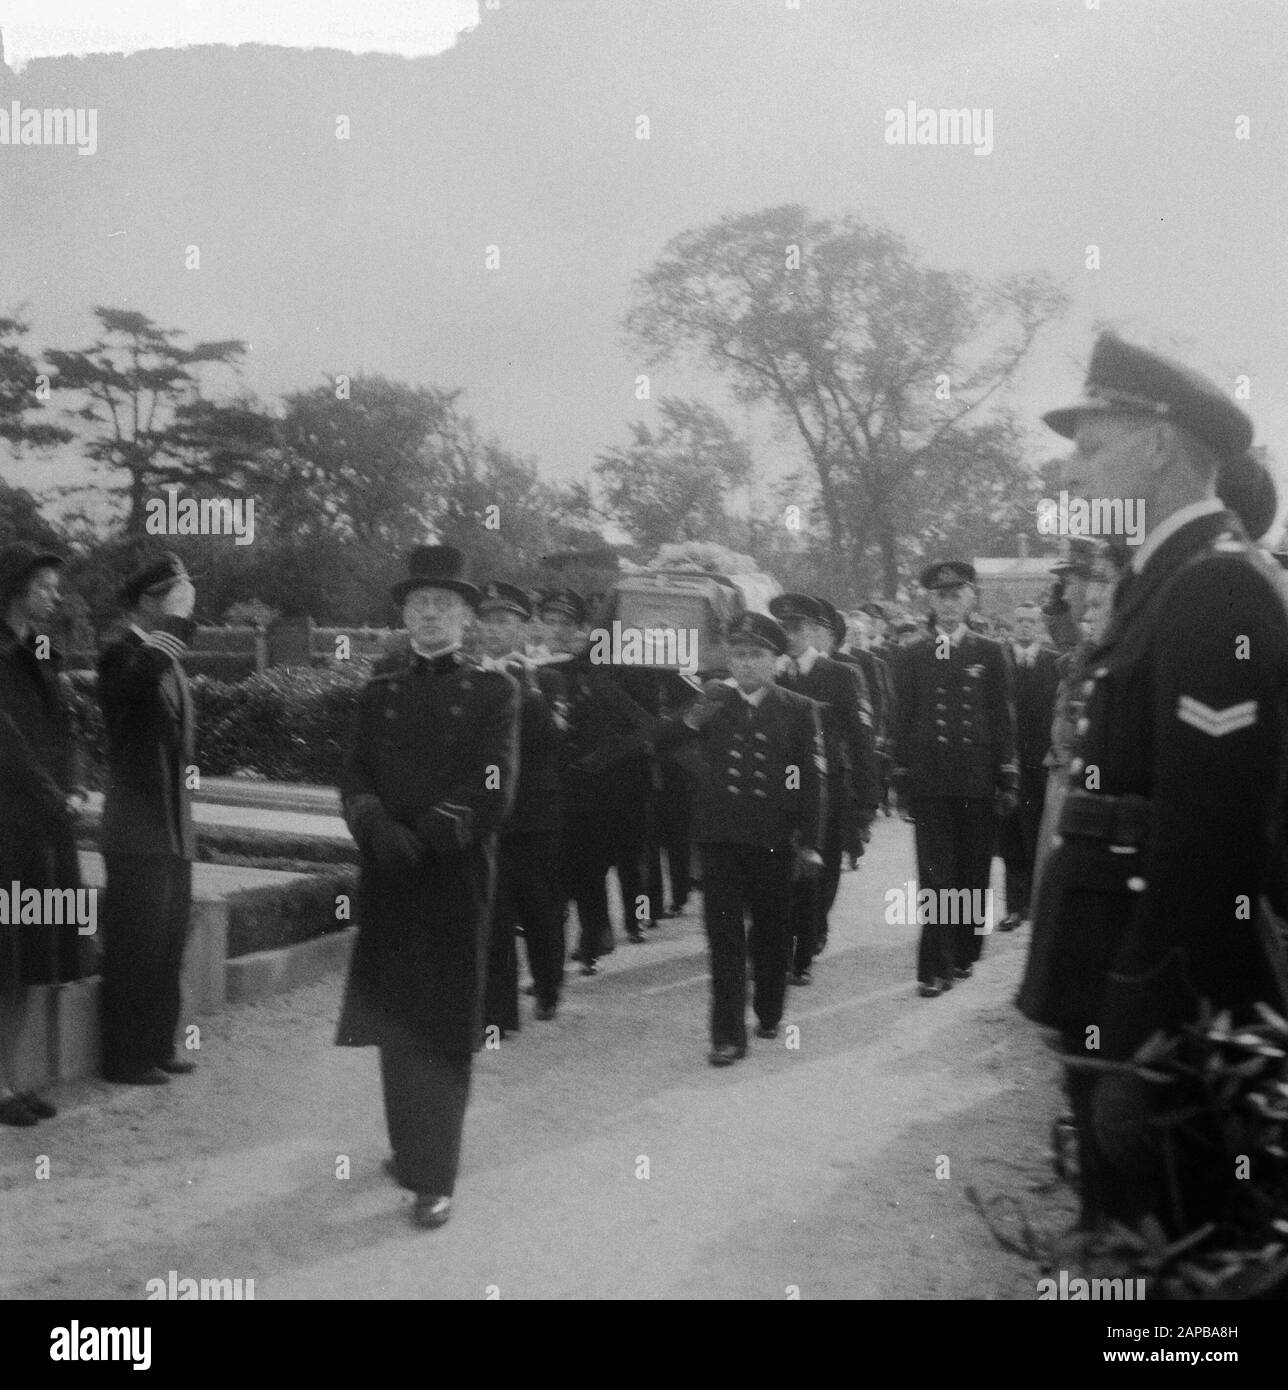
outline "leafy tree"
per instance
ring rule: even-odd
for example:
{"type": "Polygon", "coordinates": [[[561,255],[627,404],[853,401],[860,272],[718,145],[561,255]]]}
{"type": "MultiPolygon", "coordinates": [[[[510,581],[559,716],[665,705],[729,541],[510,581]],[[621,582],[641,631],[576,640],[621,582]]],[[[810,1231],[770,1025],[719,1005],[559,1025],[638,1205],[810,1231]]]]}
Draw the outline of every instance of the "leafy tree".
{"type": "Polygon", "coordinates": [[[37,363],[22,348],[19,341],[30,329],[25,322],[15,317],[0,317],[0,436],[13,446],[30,445],[43,448],[67,441],[71,437],[65,429],[47,422],[32,422],[28,417],[34,412],[43,409],[44,400],[39,391],[37,363]]]}
{"type": "Polygon", "coordinates": [[[126,474],[123,490],[128,502],[124,527],[127,536],[144,538],[147,502],[165,485],[213,486],[222,491],[252,492],[258,466],[274,438],[273,421],[247,400],[221,406],[200,395],[200,371],[208,366],[234,366],[244,354],[245,344],[235,340],[206,341],[184,348],[177,330],[162,329],[141,312],[99,306],[94,311],[101,325],[99,336],[84,350],[50,350],[45,354],[56,374],[53,389],[71,394],[80,402],[67,413],[86,433],[85,450],[89,457],[112,471],[126,474]]]}
{"type": "MultiPolygon", "coordinates": [[[[893,597],[899,581],[901,548],[939,513],[917,499],[928,481],[965,484],[959,467],[982,449],[1019,484],[1025,468],[1016,450],[1007,461],[999,451],[1006,434],[997,432],[999,394],[1031,347],[1040,328],[1063,310],[1065,299],[1045,277],[1017,275],[993,285],[922,266],[901,237],[848,216],[835,220],[811,218],[801,206],[789,205],[726,218],[674,237],[653,267],[638,279],[636,304],[627,317],[627,329],[656,362],[684,354],[725,375],[739,401],[768,403],[799,436],[813,471],[819,508],[833,555],[852,569],[874,551],[884,592],[893,597]],[[981,440],[949,449],[949,444],[991,427],[981,440]]],[[[950,496],[963,522],[976,504],[972,487],[947,486],[933,491],[940,506],[950,496]]]]}
{"type": "Polygon", "coordinates": [[[714,409],[699,401],[665,396],[659,403],[660,423],[653,427],[641,420],[630,424],[631,444],[602,450],[594,470],[604,490],[608,513],[645,551],[655,551],[660,545],[683,539],[703,539],[729,544],[735,540],[735,527],[725,505],[729,488],[746,483],[751,473],[751,459],[746,445],[714,409]]]}

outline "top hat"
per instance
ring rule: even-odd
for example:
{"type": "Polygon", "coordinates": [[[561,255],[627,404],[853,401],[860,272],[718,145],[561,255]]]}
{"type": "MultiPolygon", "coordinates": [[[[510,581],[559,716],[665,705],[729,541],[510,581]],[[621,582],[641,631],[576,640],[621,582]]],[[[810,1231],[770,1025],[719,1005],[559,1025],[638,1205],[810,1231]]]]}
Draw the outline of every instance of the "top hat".
{"type": "Polygon", "coordinates": [[[460,552],[453,547],[445,545],[419,546],[411,552],[408,562],[409,575],[392,587],[391,593],[394,603],[401,605],[409,594],[420,588],[445,588],[465,598],[472,608],[478,608],[479,590],[463,579],[464,561],[460,552]]]}
{"type": "Polygon", "coordinates": [[[19,541],[0,547],[0,603],[6,603],[25,588],[28,581],[37,570],[46,567],[61,568],[65,562],[62,557],[52,552],[39,550],[27,542],[19,541]]]}
{"type": "Polygon", "coordinates": [[[930,591],[953,588],[966,584],[974,585],[976,581],[976,573],[973,567],[965,562],[955,561],[946,561],[933,564],[923,571],[920,580],[922,587],[930,591]]]}
{"type": "Polygon", "coordinates": [[[1044,423],[1068,439],[1075,435],[1080,417],[1090,413],[1134,411],[1168,420],[1190,431],[1225,461],[1246,453],[1253,441],[1253,424],[1249,417],[1212,381],[1174,360],[1126,342],[1110,331],[1101,334],[1094,345],[1081,401],[1043,414],[1044,423]]]}

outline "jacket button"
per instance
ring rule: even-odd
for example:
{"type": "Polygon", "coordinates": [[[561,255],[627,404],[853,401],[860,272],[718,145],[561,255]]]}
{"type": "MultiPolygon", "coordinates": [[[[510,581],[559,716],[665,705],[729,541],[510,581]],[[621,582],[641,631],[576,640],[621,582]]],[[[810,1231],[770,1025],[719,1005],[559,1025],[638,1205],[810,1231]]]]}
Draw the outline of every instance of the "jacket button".
{"type": "Polygon", "coordinates": [[[450,713],[454,716],[459,716],[462,712],[462,707],[458,705],[454,705],[450,707],[450,713]]]}
{"type": "Polygon", "coordinates": [[[1076,734],[1083,734],[1090,728],[1090,720],[1085,716],[1078,719],[1075,728],[1076,734]]]}
{"type": "Polygon", "coordinates": [[[1075,775],[1080,774],[1083,770],[1085,766],[1084,760],[1080,758],[1074,758],[1070,761],[1069,768],[1070,774],[1075,775]]]}
{"type": "Polygon", "coordinates": [[[1093,675],[1094,679],[1103,679],[1108,673],[1108,666],[1100,666],[1094,670],[1093,675]]]}
{"type": "Polygon", "coordinates": [[[1084,682],[1082,689],[1084,696],[1089,696],[1095,691],[1095,681],[1090,679],[1084,682]]]}
{"type": "Polygon", "coordinates": [[[386,708],[384,712],[385,719],[394,719],[398,717],[398,711],[393,708],[386,708]]]}
{"type": "Polygon", "coordinates": [[[729,793],[735,795],[739,794],[740,789],[737,787],[732,785],[728,785],[726,789],[729,793]]]}
{"type": "Polygon", "coordinates": [[[1127,880],[1126,886],[1130,891],[1137,892],[1143,892],[1147,887],[1147,883],[1144,878],[1137,876],[1133,876],[1127,880]]]}

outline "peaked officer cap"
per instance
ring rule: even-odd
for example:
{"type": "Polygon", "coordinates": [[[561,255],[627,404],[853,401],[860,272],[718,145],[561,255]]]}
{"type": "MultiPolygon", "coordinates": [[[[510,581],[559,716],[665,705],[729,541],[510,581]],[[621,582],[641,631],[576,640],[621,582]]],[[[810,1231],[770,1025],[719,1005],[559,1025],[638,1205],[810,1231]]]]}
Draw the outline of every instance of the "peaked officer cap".
{"type": "Polygon", "coordinates": [[[804,594],[794,593],[785,593],[771,598],[768,605],[771,614],[780,621],[801,619],[814,623],[826,624],[828,621],[817,599],[804,594]]]}
{"type": "Polygon", "coordinates": [[[133,608],[144,594],[162,594],[180,580],[190,578],[182,559],[173,552],[168,551],[147,557],[131,572],[118,591],[118,598],[125,607],[133,608]]]}
{"type": "Polygon", "coordinates": [[[976,581],[976,573],[973,567],[965,562],[955,561],[945,561],[931,565],[924,570],[920,579],[921,586],[928,590],[937,590],[953,588],[966,584],[974,585],[976,581]]]}
{"type": "Polygon", "coordinates": [[[729,631],[726,642],[729,646],[739,643],[754,643],[780,655],[787,651],[787,636],[781,624],[772,617],[758,612],[748,611],[735,621],[729,631]]]}
{"type": "Polygon", "coordinates": [[[1273,523],[1278,507],[1277,490],[1272,476],[1255,454],[1250,451],[1224,463],[1217,478],[1216,493],[1225,506],[1237,515],[1247,535],[1255,541],[1264,536],[1273,523]]]}
{"type": "Polygon", "coordinates": [[[836,607],[828,600],[820,596],[815,596],[815,600],[822,611],[824,623],[830,627],[834,638],[838,645],[845,642],[847,635],[847,627],[846,620],[836,607]]]}
{"type": "Polygon", "coordinates": [[[551,612],[564,614],[578,625],[584,625],[588,617],[588,604],[581,594],[570,588],[560,588],[552,590],[544,595],[539,606],[539,612],[543,615],[551,612]]]}
{"type": "Polygon", "coordinates": [[[500,611],[514,612],[526,620],[532,616],[532,605],[523,590],[516,586],[505,582],[491,581],[483,586],[477,607],[480,613],[500,611]]]}
{"type": "Polygon", "coordinates": [[[1156,353],[1129,344],[1110,331],[1098,337],[1093,349],[1082,400],[1043,415],[1044,423],[1068,439],[1075,435],[1080,417],[1086,413],[1130,410],[1153,414],[1183,427],[1211,448],[1223,461],[1244,454],[1252,445],[1253,425],[1249,417],[1212,381],[1180,363],[1156,353]]]}

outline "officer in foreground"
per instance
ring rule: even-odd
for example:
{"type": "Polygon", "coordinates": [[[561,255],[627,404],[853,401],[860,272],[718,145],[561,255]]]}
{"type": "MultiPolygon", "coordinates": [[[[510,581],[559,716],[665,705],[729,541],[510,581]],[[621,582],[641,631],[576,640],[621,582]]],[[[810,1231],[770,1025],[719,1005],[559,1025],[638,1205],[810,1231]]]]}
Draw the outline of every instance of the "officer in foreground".
{"type": "Polygon", "coordinates": [[[826,767],[819,708],[812,700],[774,685],[775,663],[787,649],[787,636],[778,622],[762,613],[746,613],[731,630],[726,645],[731,678],[708,681],[701,698],[684,714],[684,725],[698,733],[697,758],[689,763],[696,789],[694,831],[701,855],[705,925],[710,949],[712,990],[710,1063],[727,1066],[746,1055],[746,960],[750,946],[757,1037],[774,1039],[783,1013],[790,948],[793,880],[816,878],[823,866],[826,767]],[[745,916],[751,917],[750,939],[745,934],[745,916]]]}
{"type": "Polygon", "coordinates": [[[1019,770],[1017,761],[1012,678],[1000,644],[971,630],[966,621],[975,600],[975,570],[963,561],[947,561],[929,566],[920,577],[923,588],[933,597],[935,631],[914,639],[895,666],[895,766],[892,777],[901,810],[909,810],[914,821],[919,889],[934,891],[936,905],[922,922],[917,957],[919,994],[935,998],[972,974],[992,917],[949,907],[951,902],[975,904],[988,891],[998,820],[1013,813],[1018,805],[1019,770]]]}
{"type": "Polygon", "coordinates": [[[462,556],[450,546],[425,546],[412,552],[409,575],[391,591],[409,635],[410,647],[367,684],[361,693],[353,740],[339,780],[344,817],[360,850],[359,924],[336,1042],[341,1046],[378,1046],[392,1156],[385,1166],[395,1181],[416,1194],[413,1218],[419,1227],[440,1227],[450,1215],[474,1053],[482,1043],[482,1006],[496,858],[496,832],[513,800],[517,764],[519,689],[509,674],[484,670],[461,651],[462,636],[480,595],[463,577],[462,556]]]}
{"type": "MultiPolygon", "coordinates": [[[[1252,421],[1213,384],[1176,363],[1105,333],[1094,347],[1083,400],[1044,416],[1048,426],[1076,443],[1063,484],[1076,496],[1143,500],[1147,531],[1114,593],[1111,616],[1092,659],[1056,844],[1046,870],[1019,1007],[1032,1019],[1059,1028],[1072,1055],[1113,1061],[1130,1059],[1155,1030],[1173,1031],[1196,1018],[1202,999],[1245,1019],[1259,1000],[1283,1009],[1274,978],[1283,953],[1268,926],[1271,909],[1283,910],[1278,880],[1285,859],[1281,820],[1288,710],[1288,615],[1270,556],[1250,544],[1238,520],[1215,496],[1219,477],[1252,443],[1252,421]]],[[[1164,1101],[1139,1078],[1074,1067],[1070,1087],[1080,1154],[1084,1227],[1114,1218],[1134,1225],[1150,1213],[1172,1228],[1170,1191],[1180,1196],[1190,1226],[1217,1208],[1227,1173],[1205,1172],[1197,1155],[1188,1154],[1170,1185],[1153,1118],[1164,1101]]]]}

